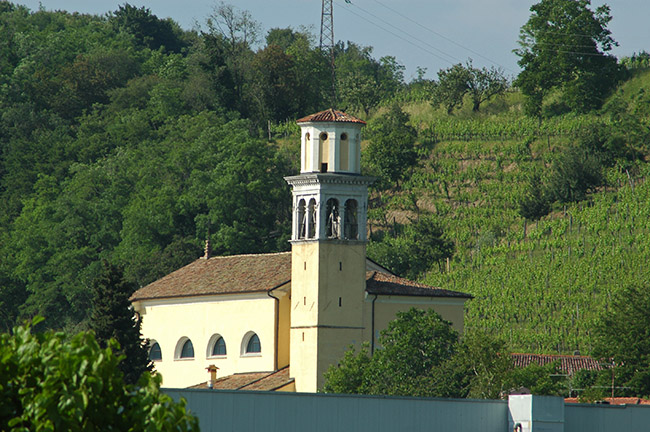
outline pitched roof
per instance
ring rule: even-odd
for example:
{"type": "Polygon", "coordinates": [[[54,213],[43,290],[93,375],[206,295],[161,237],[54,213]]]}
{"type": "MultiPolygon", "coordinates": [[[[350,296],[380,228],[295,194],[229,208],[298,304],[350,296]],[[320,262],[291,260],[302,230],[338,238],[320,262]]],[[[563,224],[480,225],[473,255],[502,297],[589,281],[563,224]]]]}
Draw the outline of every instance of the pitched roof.
{"type": "MultiPolygon", "coordinates": [[[[634,397],[617,397],[613,398],[609,397],[610,398],[605,398],[601,401],[595,402],[600,404],[621,405],[650,405],[650,400],[634,397]]],[[[565,403],[581,403],[580,398],[564,398],[565,403]]]]}
{"type": "Polygon", "coordinates": [[[150,299],[172,298],[194,296],[235,293],[260,292],[268,291],[289,282],[291,273],[291,252],[280,253],[241,255],[213,257],[209,259],[201,258],[136,291],[131,297],[131,301],[150,299]]]}
{"type": "Polygon", "coordinates": [[[416,296],[435,297],[447,297],[474,298],[470,294],[433,287],[415,282],[404,278],[375,271],[371,272],[367,272],[366,281],[366,290],[369,294],[386,295],[416,296]]]}
{"type": "MultiPolygon", "coordinates": [[[[269,372],[240,373],[219,378],[215,382],[213,389],[230,390],[245,390],[268,391],[273,391],[292,383],[294,379],[289,377],[289,367],[287,366],[277,371],[269,372]]],[[[191,386],[190,388],[199,388],[203,389],[208,388],[207,381],[200,384],[191,386]]]]}
{"type": "MultiPolygon", "coordinates": [[[[282,253],[241,255],[206,258],[201,258],[136,291],[131,297],[131,301],[224,294],[263,292],[268,291],[291,282],[291,252],[282,253]]],[[[366,272],[366,290],[368,294],[437,297],[473,298],[468,294],[432,287],[379,271],[377,265],[371,263],[366,266],[373,271],[366,272]]]]}
{"type": "Polygon", "coordinates": [[[599,361],[587,356],[569,355],[551,355],[535,354],[513,353],[511,355],[514,362],[514,366],[523,368],[533,364],[543,366],[553,362],[558,361],[560,371],[566,374],[571,375],[580,370],[593,370],[597,371],[605,369],[599,361]]]}
{"type": "Polygon", "coordinates": [[[341,111],[330,108],[330,109],[309,115],[305,117],[298,119],[296,123],[317,122],[337,122],[356,123],[365,125],[366,122],[351,115],[345,113],[341,111]]]}

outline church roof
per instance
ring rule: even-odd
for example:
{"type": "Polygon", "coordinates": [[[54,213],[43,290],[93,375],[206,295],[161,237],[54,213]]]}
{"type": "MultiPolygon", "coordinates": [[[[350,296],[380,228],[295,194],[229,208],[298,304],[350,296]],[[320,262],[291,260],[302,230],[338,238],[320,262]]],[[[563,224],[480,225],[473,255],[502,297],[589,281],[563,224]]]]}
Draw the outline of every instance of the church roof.
{"type": "Polygon", "coordinates": [[[472,298],[470,294],[433,287],[405,279],[397,276],[375,271],[371,272],[367,272],[366,283],[366,290],[368,294],[387,295],[415,296],[434,297],[449,297],[472,298]]]}
{"type": "Polygon", "coordinates": [[[306,116],[297,120],[297,123],[316,122],[337,122],[356,123],[365,125],[366,122],[353,116],[337,110],[330,108],[330,109],[306,116]]]}
{"type": "Polygon", "coordinates": [[[212,257],[208,259],[201,258],[136,291],[131,297],[131,301],[150,299],[171,298],[220,294],[262,292],[271,290],[289,282],[291,274],[291,252],[256,254],[212,257]]]}
{"type": "MultiPolygon", "coordinates": [[[[131,297],[131,301],[224,294],[266,292],[289,283],[291,278],[291,252],[241,255],[201,258],[136,291],[131,297]]],[[[432,287],[377,270],[380,266],[370,261],[367,265],[366,282],[366,290],[369,294],[436,297],[473,298],[468,294],[432,287]]]]}

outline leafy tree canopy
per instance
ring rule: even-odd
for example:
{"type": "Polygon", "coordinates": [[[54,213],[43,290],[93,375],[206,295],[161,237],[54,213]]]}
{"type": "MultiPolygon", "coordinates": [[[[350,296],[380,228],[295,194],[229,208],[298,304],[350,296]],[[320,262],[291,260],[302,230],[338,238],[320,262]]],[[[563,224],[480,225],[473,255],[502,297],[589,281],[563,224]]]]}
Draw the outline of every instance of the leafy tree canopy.
{"type": "Polygon", "coordinates": [[[398,186],[400,180],[406,177],[408,171],[417,161],[417,152],[416,148],[417,132],[412,126],[408,124],[410,118],[408,114],[404,112],[398,104],[392,104],[388,113],[376,119],[369,125],[368,138],[370,142],[363,154],[364,159],[366,160],[371,172],[379,176],[377,187],[382,188],[390,187],[395,182],[398,186]]]}
{"type": "Polygon", "coordinates": [[[438,82],[433,91],[433,103],[435,106],[442,105],[447,109],[447,113],[451,114],[455,108],[460,107],[463,103],[465,95],[469,95],[472,102],[472,111],[477,112],[480,110],[480,105],[496,95],[504,93],[507,88],[507,81],[501,70],[493,67],[489,69],[484,67],[480,69],[474,67],[471,58],[464,67],[460,62],[447,69],[441,69],[438,73],[438,82]]]}
{"type": "Polygon", "coordinates": [[[600,107],[608,93],[616,83],[619,75],[616,58],[606,54],[616,43],[607,27],[611,19],[609,6],[603,5],[591,11],[589,0],[543,0],[531,7],[532,13],[527,23],[521,28],[519,42],[520,47],[514,51],[520,57],[519,64],[523,70],[514,82],[528,98],[527,112],[535,116],[541,116],[544,99],[553,88],[561,90],[563,100],[567,106],[579,112],[584,112],[600,107]]]}
{"type": "Polygon", "coordinates": [[[380,346],[370,358],[367,346],[361,348],[359,353],[348,351],[338,367],[331,366],[326,375],[325,392],[422,396],[453,396],[457,394],[456,382],[446,366],[456,350],[458,342],[458,335],[449,322],[445,321],[433,310],[425,311],[413,308],[405,312],[398,312],[395,320],[390,322],[388,328],[381,332],[379,340],[380,346]]]}
{"type": "Polygon", "coordinates": [[[142,374],[137,386],[125,384],[119,368],[120,358],[113,353],[117,345],[112,341],[107,348],[101,348],[91,332],[83,332],[71,337],[63,333],[33,333],[28,325],[14,328],[13,334],[6,333],[0,334],[0,398],[0,430],[64,430],[69,431],[98,430],[115,431],[138,430],[198,431],[198,420],[187,413],[183,403],[177,403],[159,391],[160,376],[153,377],[148,373],[142,374]]]}
{"type": "MultiPolygon", "coordinates": [[[[602,315],[601,319],[596,329],[596,344],[593,355],[615,364],[615,385],[624,389],[617,389],[617,396],[631,396],[646,397],[650,396],[650,338],[648,334],[650,330],[650,293],[645,285],[630,285],[624,289],[613,299],[610,309],[602,315]]],[[[611,378],[611,372],[607,370],[607,376],[611,378]]]]}

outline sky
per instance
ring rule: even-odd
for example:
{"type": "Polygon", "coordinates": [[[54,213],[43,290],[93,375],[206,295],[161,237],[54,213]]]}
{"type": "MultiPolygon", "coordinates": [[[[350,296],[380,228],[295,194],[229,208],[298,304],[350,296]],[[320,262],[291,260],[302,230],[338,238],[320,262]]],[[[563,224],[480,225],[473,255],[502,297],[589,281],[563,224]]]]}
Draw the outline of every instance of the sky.
{"type": "MultiPolygon", "coordinates": [[[[516,55],[511,51],[516,48],[520,28],[530,16],[530,7],[538,1],[531,0],[349,0],[333,0],[334,36],[337,41],[351,41],[360,45],[373,47],[373,55],[377,58],[388,55],[394,56],[398,62],[406,67],[405,76],[407,82],[415,77],[417,68],[427,68],[426,78],[435,78],[439,70],[472,59],[474,66],[501,68],[506,76],[515,77],[520,70],[516,55]]],[[[605,4],[610,6],[613,18],[608,27],[619,44],[612,52],[618,57],[627,56],[643,50],[650,52],[650,0],[592,0],[592,9],[605,4]]],[[[251,13],[252,17],[261,24],[264,35],[268,29],[307,26],[319,38],[322,0],[231,0],[226,2],[251,13]]],[[[160,18],[170,17],[185,29],[205,28],[205,21],[218,3],[214,0],[128,0],[130,4],[138,7],[145,6],[160,18]]],[[[115,10],[127,0],[12,0],[35,11],[41,6],[47,10],[63,10],[82,13],[101,14],[115,10]]]]}

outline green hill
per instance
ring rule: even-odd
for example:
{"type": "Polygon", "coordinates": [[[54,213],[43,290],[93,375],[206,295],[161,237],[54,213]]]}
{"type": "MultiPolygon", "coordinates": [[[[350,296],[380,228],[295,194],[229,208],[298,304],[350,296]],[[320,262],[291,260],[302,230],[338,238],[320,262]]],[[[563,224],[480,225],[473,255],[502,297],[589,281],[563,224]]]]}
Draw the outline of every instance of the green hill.
{"type": "MultiPolygon", "coordinates": [[[[650,187],[645,180],[650,170],[644,161],[621,160],[604,169],[606,183],[585,200],[577,203],[555,203],[550,214],[535,222],[525,220],[519,213],[519,201],[524,195],[529,176],[533,171],[548,177],[554,160],[566,149],[575,145],[584,134],[603,124],[628,135],[648,133],[650,73],[646,71],[625,82],[611,98],[601,114],[567,115],[544,120],[541,124],[520,114],[516,104],[501,104],[499,113],[473,115],[464,111],[455,116],[442,115],[421,105],[410,107],[413,123],[420,127],[422,142],[434,143],[421,150],[422,160],[399,192],[384,200],[386,211],[371,221],[371,229],[390,229],[390,224],[415,220],[420,212],[432,212],[456,246],[455,256],[438,271],[436,266],[423,277],[427,283],[470,293],[476,298],[468,304],[466,324],[468,330],[485,330],[505,338],[513,350],[570,353],[577,350],[587,354],[592,348],[591,330],[598,317],[605,312],[613,295],[626,285],[646,283],[650,275],[647,264],[650,254],[647,220],[650,215],[650,187]]],[[[644,154],[648,153],[647,142],[630,136],[625,143],[644,154]]]]}

